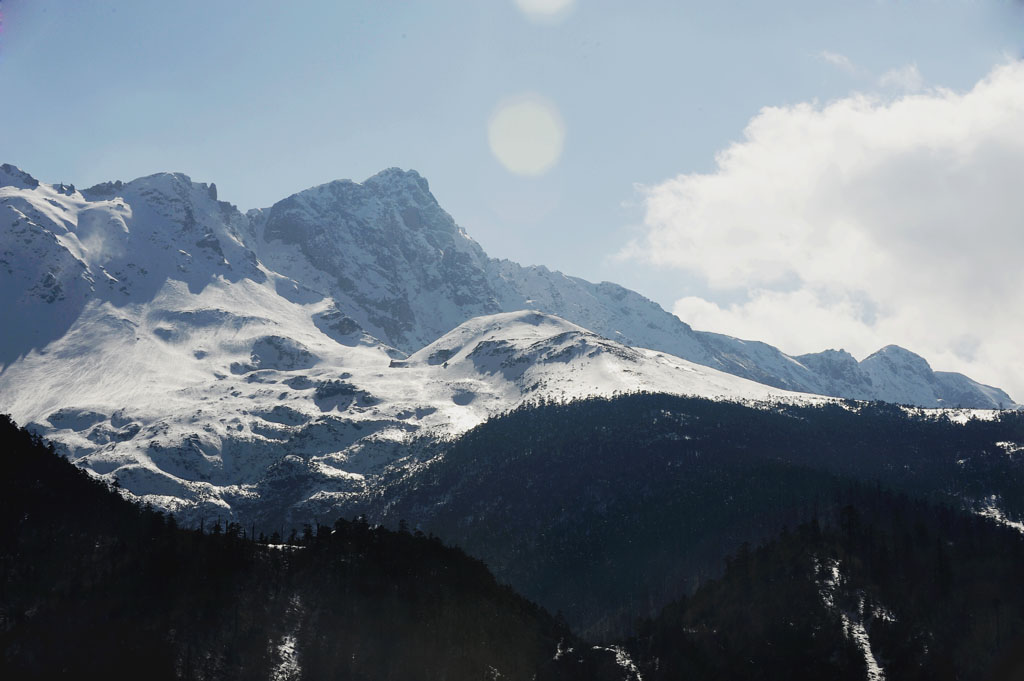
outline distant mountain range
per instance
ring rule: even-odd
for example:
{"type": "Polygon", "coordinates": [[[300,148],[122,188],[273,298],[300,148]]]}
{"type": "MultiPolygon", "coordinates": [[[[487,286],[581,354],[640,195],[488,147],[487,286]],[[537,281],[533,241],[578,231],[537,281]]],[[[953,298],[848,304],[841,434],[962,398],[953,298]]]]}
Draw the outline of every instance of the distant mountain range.
{"type": "Polygon", "coordinates": [[[767,344],[696,331],[648,299],[613,283],[595,284],[548,270],[490,258],[440,207],[417,172],[388,169],[361,183],[341,180],[300,192],[264,209],[243,213],[217,198],[216,187],[168,173],[81,189],[42,183],[11,165],[0,166],[0,325],[0,410],[52,438],[67,455],[99,475],[116,476],[126,490],[170,510],[231,510],[287,486],[298,503],[334,503],[365,494],[377,471],[406,455],[411,439],[460,433],[519,404],[643,390],[739,400],[821,402],[826,396],[894,402],[924,407],[1015,408],[1008,394],[955,373],[933,372],[924,358],[892,345],[859,362],[841,350],[792,357],[767,344]]]}
{"type": "Polygon", "coordinates": [[[414,172],[391,168],[359,184],[349,181],[333,182],[295,194],[264,210],[249,212],[253,239],[248,242],[264,265],[313,289],[327,293],[371,334],[406,352],[413,352],[465,320],[482,315],[530,308],[561,317],[596,333],[631,346],[647,347],[785,390],[865,400],[880,400],[927,407],[1009,408],[1015,404],[1006,393],[955,373],[932,371],[925,359],[896,346],[888,346],[859,363],[848,353],[833,350],[793,357],[767,344],[696,330],[639,294],[609,282],[595,284],[541,267],[528,267],[488,257],[436,202],[425,179],[414,172]]]}

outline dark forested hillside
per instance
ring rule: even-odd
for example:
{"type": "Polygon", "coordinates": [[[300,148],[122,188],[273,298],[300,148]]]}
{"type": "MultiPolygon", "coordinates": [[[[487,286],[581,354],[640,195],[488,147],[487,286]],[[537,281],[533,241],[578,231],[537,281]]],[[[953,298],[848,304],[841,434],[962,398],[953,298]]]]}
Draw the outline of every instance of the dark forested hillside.
{"type": "Polygon", "coordinates": [[[1017,446],[1024,441],[1024,417],[1018,413],[962,425],[884,405],[752,408],[734,404],[653,394],[519,409],[439,448],[430,464],[393,478],[365,511],[395,523],[393,531],[371,525],[365,517],[300,527],[289,540],[258,538],[238,523],[185,529],[163,514],[130,503],[3,416],[0,429],[0,678],[78,678],[86,670],[99,678],[208,679],[645,679],[864,679],[878,669],[889,679],[1017,679],[1024,628],[1024,540],[1018,531],[977,515],[987,508],[1018,519],[1024,506],[1024,473],[1017,446]],[[420,530],[453,538],[497,570],[502,586],[482,562],[420,530]],[[586,643],[569,630],[583,624],[602,647],[586,643]],[[514,588],[567,618],[557,617],[512,592],[514,588]]]}
{"type": "Polygon", "coordinates": [[[546,607],[564,611],[570,623],[599,638],[615,637],[631,629],[634,622],[720,572],[723,557],[745,541],[756,542],[810,518],[817,508],[832,504],[836,494],[848,481],[866,481],[935,501],[973,507],[994,502],[1011,517],[1024,516],[1024,458],[996,443],[1024,443],[1024,413],[1007,413],[994,420],[960,424],[886,404],[801,406],[781,405],[770,410],[702,399],[644,394],[519,409],[487,423],[440,450],[434,462],[412,475],[397,475],[367,512],[376,519],[407,520],[448,538],[488,563],[498,576],[546,607]]]}
{"type": "Polygon", "coordinates": [[[647,679],[857,679],[867,679],[867,659],[891,681],[1009,680],[1024,678],[1024,584],[1019,577],[1024,560],[1024,538],[1016,531],[948,507],[939,507],[862,485],[845,490],[838,502],[812,521],[785,532],[755,550],[745,546],[727,560],[723,577],[704,583],[691,597],[680,599],[640,626],[640,633],[628,646],[647,679]]]}
{"type": "Polygon", "coordinates": [[[2,416],[0,420],[0,463],[4,472],[0,488],[0,679],[84,678],[209,679],[295,678],[314,679],[528,679],[623,678],[612,653],[583,647],[563,623],[496,582],[483,564],[433,538],[341,520],[330,526],[309,527],[289,546],[254,543],[236,523],[200,531],[179,529],[170,517],[130,504],[2,416]],[[572,647],[575,655],[557,655],[572,647]]]}

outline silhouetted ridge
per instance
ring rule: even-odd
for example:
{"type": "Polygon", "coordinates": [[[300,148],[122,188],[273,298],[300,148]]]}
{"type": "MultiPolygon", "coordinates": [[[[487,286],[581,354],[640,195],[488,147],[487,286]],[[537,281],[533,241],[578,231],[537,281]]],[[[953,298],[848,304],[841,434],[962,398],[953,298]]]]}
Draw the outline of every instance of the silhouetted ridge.
{"type": "Polygon", "coordinates": [[[510,679],[614,678],[614,657],[584,648],[559,621],[496,582],[483,564],[431,537],[369,526],[363,519],[309,527],[277,546],[254,542],[241,525],[211,520],[204,531],[179,529],[171,517],[136,506],[59,457],[38,439],[0,416],[0,442],[5,473],[0,485],[0,676],[7,679],[92,678],[117,679],[234,679],[271,678],[283,669],[295,678],[409,679],[418,678],[480,679],[495,674],[510,679]],[[580,648],[573,660],[553,661],[559,645],[580,648]]]}

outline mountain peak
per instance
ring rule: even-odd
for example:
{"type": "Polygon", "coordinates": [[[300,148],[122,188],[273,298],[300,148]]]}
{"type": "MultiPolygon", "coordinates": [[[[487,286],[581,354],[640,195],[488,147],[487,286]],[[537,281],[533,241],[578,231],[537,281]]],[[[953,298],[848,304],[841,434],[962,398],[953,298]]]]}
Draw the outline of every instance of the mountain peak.
{"type": "Polygon", "coordinates": [[[33,189],[39,186],[40,182],[26,172],[15,166],[7,163],[0,165],[0,187],[9,186],[24,189],[33,189]]]}
{"type": "Polygon", "coordinates": [[[469,353],[482,342],[500,339],[507,342],[512,340],[526,344],[565,333],[590,333],[581,327],[557,316],[533,310],[519,310],[517,311],[478,316],[462,323],[430,344],[410,356],[410,363],[424,361],[431,364],[447,361],[465,349],[469,353]]]}
{"type": "Polygon", "coordinates": [[[941,404],[945,402],[942,388],[928,362],[922,357],[897,345],[887,345],[863,360],[860,365],[871,381],[872,386],[876,391],[876,398],[895,403],[924,405],[941,404]]]}
{"type": "Polygon", "coordinates": [[[193,184],[192,179],[186,174],[179,172],[161,172],[135,179],[128,184],[136,186],[166,191],[167,190],[175,191],[184,188],[192,189],[193,184]]]}
{"type": "Polygon", "coordinates": [[[394,166],[381,171],[367,179],[361,185],[370,190],[376,195],[394,199],[398,199],[404,202],[410,200],[419,205],[438,205],[435,197],[431,194],[428,181],[415,170],[403,170],[394,166]]]}
{"type": "Polygon", "coordinates": [[[898,345],[892,344],[883,347],[863,360],[864,362],[879,361],[895,362],[904,364],[921,365],[930,372],[931,368],[927,361],[919,355],[898,345]]]}
{"type": "Polygon", "coordinates": [[[856,363],[854,356],[844,349],[837,349],[832,348],[814,353],[808,353],[803,355],[799,355],[794,358],[802,362],[806,359],[819,358],[834,362],[839,362],[846,363],[851,362],[856,363]]]}
{"type": "Polygon", "coordinates": [[[363,186],[379,187],[386,186],[405,186],[414,185],[423,191],[429,192],[429,182],[414,169],[404,170],[397,167],[391,167],[380,171],[364,181],[363,186]]]}
{"type": "Polygon", "coordinates": [[[427,180],[414,170],[406,170],[393,167],[381,171],[359,183],[349,179],[338,179],[300,191],[277,202],[266,211],[301,210],[322,213],[327,212],[350,215],[373,201],[390,201],[400,204],[413,204],[440,208],[436,200],[430,192],[427,180]]]}
{"type": "Polygon", "coordinates": [[[818,373],[836,378],[855,371],[858,363],[854,356],[843,349],[827,349],[820,352],[800,355],[793,357],[800,363],[818,373]]]}

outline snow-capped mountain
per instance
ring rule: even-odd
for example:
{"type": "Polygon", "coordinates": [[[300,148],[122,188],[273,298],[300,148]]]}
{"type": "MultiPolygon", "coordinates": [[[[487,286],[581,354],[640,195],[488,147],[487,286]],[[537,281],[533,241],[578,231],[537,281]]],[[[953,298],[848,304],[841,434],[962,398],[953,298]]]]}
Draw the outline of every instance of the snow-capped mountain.
{"type": "Polygon", "coordinates": [[[922,358],[891,347],[859,363],[841,352],[791,358],[769,346],[696,331],[639,294],[610,283],[594,284],[544,269],[490,259],[438,205],[420,175],[391,168],[360,184],[346,181],[324,184],[247,215],[217,199],[216,188],[170,172],[86,189],[41,183],[15,167],[0,165],[0,322],[0,410],[48,435],[71,457],[98,474],[114,477],[129,491],[168,509],[234,509],[260,506],[330,505],[363,492],[374,472],[395,459],[414,436],[457,434],[525,401],[646,390],[737,399],[814,400],[779,388],[920,404],[1013,405],[1006,394],[955,375],[933,374],[922,358]]]}
{"type": "Polygon", "coordinates": [[[361,184],[345,181],[330,183],[295,194],[262,211],[251,211],[254,250],[265,265],[312,289],[327,292],[362,328],[398,348],[410,353],[462,321],[478,315],[532,308],[567,319],[599,334],[630,345],[655,349],[762,383],[787,390],[867,400],[875,399],[932,407],[1011,408],[1015,403],[1003,391],[980,384],[958,374],[932,372],[923,359],[900,348],[901,361],[879,363],[870,358],[860,363],[841,351],[794,357],[764,343],[697,331],[639,294],[612,283],[595,284],[538,266],[526,267],[504,260],[490,259],[436,202],[425,180],[414,171],[386,170],[361,184]]]}

